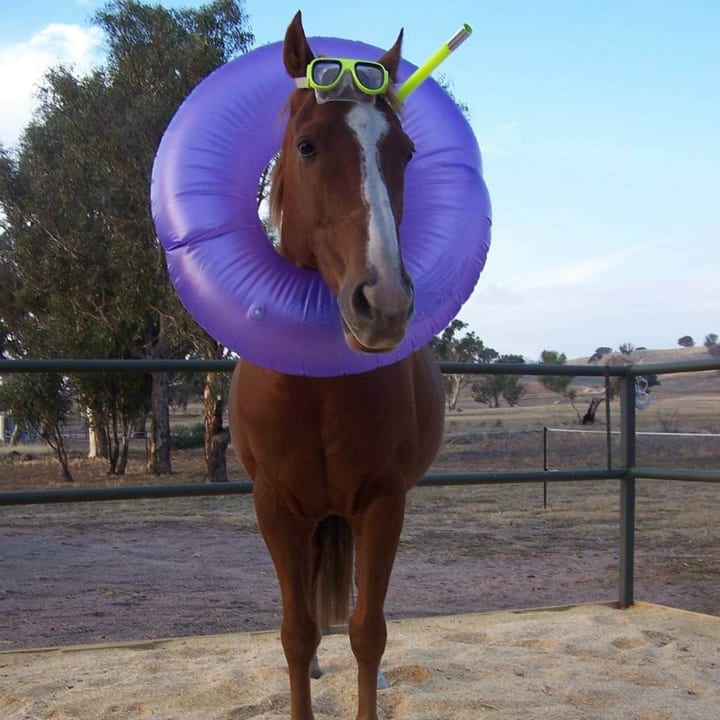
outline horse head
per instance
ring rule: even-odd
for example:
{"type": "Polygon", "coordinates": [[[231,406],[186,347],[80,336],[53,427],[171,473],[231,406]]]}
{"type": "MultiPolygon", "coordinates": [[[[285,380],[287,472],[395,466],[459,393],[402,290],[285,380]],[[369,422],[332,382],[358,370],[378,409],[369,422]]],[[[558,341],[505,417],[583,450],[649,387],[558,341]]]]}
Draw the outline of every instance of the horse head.
{"type": "MultiPolygon", "coordinates": [[[[322,92],[334,80],[320,74],[318,88],[307,71],[315,57],[308,43],[299,12],[287,29],[283,51],[285,69],[298,86],[288,101],[289,116],[279,159],[273,177],[270,215],[280,231],[280,252],[295,265],[319,271],[337,299],[347,344],[353,349],[366,352],[392,351],[403,339],[414,308],[414,287],[402,261],[398,229],[402,217],[405,168],[414,151],[412,142],[402,129],[392,88],[400,60],[402,31],[392,48],[376,61],[355,63],[337,60],[326,63],[337,82],[330,92],[322,92]],[[377,85],[384,67],[386,90],[377,85]]],[[[312,71],[326,72],[317,62],[312,71]]]]}

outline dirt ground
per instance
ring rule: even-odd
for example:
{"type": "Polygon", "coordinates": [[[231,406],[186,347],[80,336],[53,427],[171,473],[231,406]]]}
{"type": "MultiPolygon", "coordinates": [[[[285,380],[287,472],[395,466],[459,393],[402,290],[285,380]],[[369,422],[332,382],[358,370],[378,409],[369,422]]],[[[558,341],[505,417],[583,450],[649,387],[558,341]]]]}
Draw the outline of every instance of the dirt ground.
{"type": "MultiPolygon", "coordinates": [[[[0,650],[275,629],[280,623],[279,596],[274,571],[258,532],[250,496],[0,508],[0,650]]],[[[619,486],[618,481],[548,484],[548,505],[544,509],[542,484],[416,489],[409,496],[406,520],[386,606],[388,618],[394,619],[613,600],[618,598],[619,486]]],[[[716,484],[638,481],[635,598],[702,613],[720,615],[720,488],[716,484]]],[[[489,409],[467,401],[447,418],[445,440],[432,472],[535,469],[604,468],[607,463],[607,438],[602,432],[586,435],[565,431],[578,429],[576,414],[568,404],[545,394],[531,381],[521,407],[489,409]],[[543,458],[543,425],[549,425],[547,458],[543,458]]],[[[705,432],[703,437],[657,435],[639,436],[638,465],[720,469],[720,372],[664,376],[649,410],[637,414],[639,431],[705,432]]],[[[34,449],[0,453],[0,490],[35,489],[57,484],[55,464],[34,449]]],[[[101,463],[82,457],[84,446],[75,448],[72,466],[76,486],[143,485],[162,481],[144,472],[144,444],[138,440],[125,478],[107,478],[101,463]]],[[[165,482],[201,482],[205,473],[201,449],[174,452],[173,473],[165,482]]],[[[233,481],[247,478],[229,450],[229,475],[233,481]]],[[[598,387],[580,386],[578,406],[584,407],[598,387]]],[[[611,453],[618,458],[618,436],[612,436],[611,453]]],[[[614,402],[610,427],[617,429],[617,409],[614,402]]],[[[192,422],[192,418],[176,417],[173,422],[192,422]]],[[[604,416],[594,428],[604,431],[604,416]]]]}
{"type": "MultiPolygon", "coordinates": [[[[194,635],[277,628],[280,622],[279,597],[273,568],[258,532],[249,495],[213,498],[0,508],[0,650],[194,635]]],[[[548,507],[544,510],[542,484],[454,488],[418,488],[410,494],[406,521],[387,602],[387,616],[393,619],[618,599],[618,482],[549,484],[548,507]]],[[[720,515],[717,485],[642,481],[638,483],[636,598],[700,612],[720,615],[720,515]]],[[[437,470],[495,466],[510,445],[516,448],[523,437],[509,431],[468,439],[449,438],[438,460],[437,470]]],[[[12,461],[15,473],[38,471],[37,461],[17,461],[12,461]]],[[[176,467],[190,468],[197,461],[196,453],[177,454],[176,467]]],[[[92,473],[87,461],[76,460],[76,470],[92,473]]],[[[525,433],[526,442],[537,445],[537,434],[525,433]]]]}

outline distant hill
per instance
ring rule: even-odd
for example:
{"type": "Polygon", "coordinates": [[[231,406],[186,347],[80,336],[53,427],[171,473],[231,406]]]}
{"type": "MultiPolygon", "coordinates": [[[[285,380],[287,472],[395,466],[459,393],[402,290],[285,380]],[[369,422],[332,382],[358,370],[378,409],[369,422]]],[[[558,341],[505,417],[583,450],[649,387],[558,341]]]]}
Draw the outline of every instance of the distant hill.
{"type": "MultiPolygon", "coordinates": [[[[624,356],[618,352],[614,352],[604,357],[599,361],[592,363],[600,365],[607,363],[612,358],[628,357],[626,358],[634,364],[663,363],[669,362],[701,360],[709,358],[707,350],[704,346],[697,346],[695,347],[685,348],[679,347],[668,349],[649,349],[635,350],[628,356],[624,356]]],[[[588,364],[590,356],[568,360],[568,364],[574,364],[581,365],[588,364]]]]}
{"type": "MultiPolygon", "coordinates": [[[[589,363],[589,357],[585,357],[569,360],[567,364],[578,365],[593,365],[602,366],[609,362],[614,365],[613,360],[617,363],[623,358],[635,365],[675,362],[688,362],[706,360],[710,357],[704,345],[690,348],[652,349],[635,350],[628,356],[624,356],[618,352],[606,355],[601,360],[589,363]]],[[[720,371],[712,370],[688,373],[666,374],[659,377],[665,395],[669,393],[674,395],[704,393],[718,393],[718,411],[720,415],[720,371]]],[[[596,392],[603,380],[597,378],[584,378],[578,377],[574,384],[579,388],[583,387],[586,392],[596,392]]]]}

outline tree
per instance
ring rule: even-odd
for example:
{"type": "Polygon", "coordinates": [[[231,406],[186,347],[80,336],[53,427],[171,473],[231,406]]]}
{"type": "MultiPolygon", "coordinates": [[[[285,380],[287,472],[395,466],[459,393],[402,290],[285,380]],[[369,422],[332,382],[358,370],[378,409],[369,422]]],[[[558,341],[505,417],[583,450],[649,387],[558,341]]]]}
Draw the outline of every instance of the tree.
{"type": "Polygon", "coordinates": [[[0,387],[0,407],[11,414],[17,426],[31,428],[51,447],[60,465],[62,479],[67,482],[74,482],[69,466],[69,461],[62,432],[62,428],[72,407],[72,396],[65,378],[57,374],[47,373],[20,373],[9,378],[0,387]]]}
{"type": "Polygon", "coordinates": [[[108,475],[124,475],[127,467],[131,437],[137,420],[148,413],[151,388],[151,378],[149,373],[129,373],[109,374],[103,373],[82,373],[72,377],[71,382],[75,390],[77,399],[86,410],[91,431],[95,432],[104,451],[99,454],[106,459],[108,464],[108,475]]]}
{"type": "Polygon", "coordinates": [[[467,120],[470,121],[470,110],[467,103],[457,98],[453,82],[450,77],[444,74],[437,75],[437,83],[443,88],[467,120]]]}
{"type": "MultiPolygon", "coordinates": [[[[626,366],[634,364],[632,359],[627,355],[618,352],[610,354],[605,361],[606,366],[626,366]]],[[[621,384],[621,377],[614,377],[610,379],[609,388],[609,400],[612,400],[619,395],[621,384]]],[[[656,374],[647,374],[643,376],[647,382],[647,386],[648,390],[653,387],[661,385],[660,380],[656,374]]]]}
{"type": "Polygon", "coordinates": [[[711,356],[716,357],[720,357],[720,344],[718,344],[718,335],[714,333],[711,333],[705,336],[704,345],[707,351],[711,356]]]}
{"type": "Polygon", "coordinates": [[[682,347],[686,348],[695,347],[695,341],[691,336],[687,335],[683,336],[677,340],[677,344],[682,347]]]}
{"type": "MultiPolygon", "coordinates": [[[[520,381],[520,377],[516,375],[504,374],[491,374],[478,381],[473,382],[470,387],[473,399],[477,402],[486,404],[492,408],[500,408],[500,398],[504,399],[508,405],[512,407],[518,405],[525,392],[525,388],[520,381]]],[[[521,355],[499,355],[495,362],[500,363],[516,363],[521,364],[526,362],[521,355]]]]}
{"type": "Polygon", "coordinates": [[[596,362],[602,359],[604,356],[612,353],[612,348],[605,346],[597,347],[595,351],[588,359],[588,363],[596,362]]]}
{"type": "Polygon", "coordinates": [[[629,357],[635,350],[635,346],[631,343],[625,343],[620,345],[618,349],[622,355],[629,357]]]}
{"type": "MultiPolygon", "coordinates": [[[[570,402],[578,417],[578,422],[582,421],[581,415],[575,403],[577,396],[577,391],[570,386],[575,376],[563,375],[549,375],[540,377],[540,381],[543,386],[550,391],[558,394],[570,402]]],[[[556,365],[565,365],[567,361],[566,355],[557,351],[549,350],[543,350],[541,356],[541,364],[556,365]]]]}
{"type": "MultiPolygon", "coordinates": [[[[42,89],[40,109],[23,136],[17,158],[0,152],[0,203],[8,219],[0,260],[7,260],[2,269],[17,292],[0,294],[0,340],[18,356],[156,358],[185,357],[207,337],[182,308],[168,278],[163,250],[157,240],[148,204],[151,168],[158,143],[172,115],[191,89],[215,68],[250,47],[253,40],[241,2],[222,0],[195,9],[171,10],[127,0],[113,1],[95,15],[95,23],[104,30],[108,44],[107,65],[80,79],[64,68],[51,70],[42,89]]],[[[152,430],[149,467],[155,473],[171,472],[167,373],[152,374],[152,430]]],[[[114,389],[105,387],[105,392],[119,397],[114,389]]]]}
{"type": "MultiPolygon", "coordinates": [[[[430,346],[439,360],[451,362],[474,363],[490,362],[499,356],[494,349],[485,347],[483,341],[478,338],[473,331],[465,332],[464,336],[459,336],[460,331],[466,331],[469,325],[455,318],[441,333],[430,341],[430,346]]],[[[455,410],[461,388],[469,384],[468,376],[451,374],[445,374],[444,378],[448,409],[455,410]]]]}
{"type": "MultiPolygon", "coordinates": [[[[148,316],[145,355],[151,357],[167,357],[181,351],[176,342],[183,334],[173,323],[179,303],[169,284],[162,251],[158,244],[147,208],[147,191],[154,154],[167,124],[180,103],[194,86],[210,72],[236,55],[248,50],[255,39],[246,28],[247,18],[241,3],[231,0],[219,0],[197,9],[167,10],[159,6],[150,7],[128,0],[117,0],[96,14],[95,19],[108,37],[108,69],[115,86],[128,103],[136,149],[127,174],[141,191],[136,195],[137,206],[132,214],[136,228],[136,237],[155,260],[148,266],[155,271],[155,284],[161,288],[154,310],[148,316]]],[[[154,373],[152,391],[152,428],[150,469],[157,473],[170,472],[170,437],[168,403],[169,378],[166,373],[154,373]]],[[[122,157],[128,158],[128,149],[123,141],[120,147],[122,157]]]]}

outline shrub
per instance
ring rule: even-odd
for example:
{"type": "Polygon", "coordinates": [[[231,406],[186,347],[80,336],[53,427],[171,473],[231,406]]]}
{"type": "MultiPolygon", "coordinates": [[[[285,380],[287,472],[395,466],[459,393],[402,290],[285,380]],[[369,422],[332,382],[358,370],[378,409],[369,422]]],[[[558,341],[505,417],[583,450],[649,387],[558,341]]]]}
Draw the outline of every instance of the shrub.
{"type": "Polygon", "coordinates": [[[203,423],[197,423],[190,426],[178,426],[172,429],[171,434],[171,444],[174,449],[188,449],[204,447],[204,440],[205,428],[203,423]]]}

